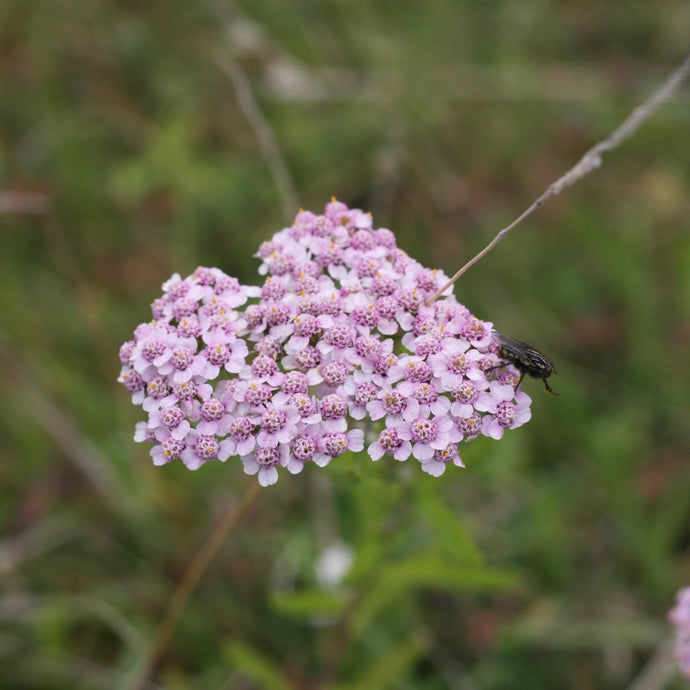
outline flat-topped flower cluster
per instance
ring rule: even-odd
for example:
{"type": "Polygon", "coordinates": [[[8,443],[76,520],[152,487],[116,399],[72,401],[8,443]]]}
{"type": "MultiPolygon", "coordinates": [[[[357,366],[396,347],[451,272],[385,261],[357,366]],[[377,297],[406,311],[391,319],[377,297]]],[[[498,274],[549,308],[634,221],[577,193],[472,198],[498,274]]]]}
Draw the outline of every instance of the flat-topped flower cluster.
{"type": "Polygon", "coordinates": [[[307,462],[323,466],[347,452],[366,450],[373,461],[388,455],[402,462],[413,456],[430,475],[441,476],[449,462],[463,467],[457,444],[485,435],[495,439],[530,419],[530,397],[513,387],[518,372],[498,359],[490,324],[476,318],[448,292],[429,304],[425,303],[448,280],[442,272],[425,268],[397,247],[391,230],[373,229],[371,215],[332,200],[321,215],[301,210],[293,224],[259,247],[260,274],[267,276],[262,287],[245,286],[216,268],[199,268],[185,280],[176,274],[162,286],[164,294],[152,304],[153,321],[141,324],[120,350],[122,382],[149,417],[137,425],[135,440],[152,443],[151,456],[157,466],[179,459],[191,470],[207,462],[240,456],[247,474],[257,474],[262,486],[276,483],[280,467],[297,474],[307,462]]]}

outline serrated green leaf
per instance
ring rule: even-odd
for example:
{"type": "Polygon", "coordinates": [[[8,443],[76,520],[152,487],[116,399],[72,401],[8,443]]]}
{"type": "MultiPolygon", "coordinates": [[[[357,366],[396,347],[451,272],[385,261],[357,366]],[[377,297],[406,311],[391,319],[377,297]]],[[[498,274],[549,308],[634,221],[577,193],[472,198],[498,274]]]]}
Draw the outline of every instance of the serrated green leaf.
{"type": "Polygon", "coordinates": [[[384,551],[388,544],[377,536],[362,541],[359,545],[355,553],[355,558],[349,571],[346,576],[346,583],[357,583],[370,577],[371,573],[378,571],[381,562],[384,561],[384,551]]]}
{"type": "Polygon", "coordinates": [[[281,592],[273,594],[271,598],[271,604],[277,611],[285,615],[302,618],[317,616],[336,616],[343,612],[348,599],[341,593],[336,593],[313,589],[287,593],[281,592]]]}
{"type": "Polygon", "coordinates": [[[437,493],[426,493],[422,495],[422,508],[425,518],[433,528],[438,537],[439,542],[445,550],[460,562],[483,563],[483,557],[474,544],[470,536],[463,526],[456,514],[443,504],[437,493]]]}
{"type": "Polygon", "coordinates": [[[263,654],[243,643],[238,641],[231,641],[227,647],[226,652],[233,667],[256,683],[263,690],[291,690],[290,686],[284,679],[278,667],[263,654]]]}
{"type": "Polygon", "coordinates": [[[367,593],[357,610],[354,624],[355,630],[362,631],[380,611],[400,598],[408,595],[410,591],[426,588],[461,590],[476,590],[499,589],[515,584],[516,576],[506,571],[479,565],[463,565],[451,564],[435,555],[418,555],[383,567],[376,583],[367,593]]]}
{"type": "Polygon", "coordinates": [[[420,554],[385,566],[381,571],[380,580],[382,585],[396,589],[426,586],[457,589],[478,589],[504,587],[514,584],[515,576],[505,571],[486,566],[473,564],[461,565],[450,563],[434,554],[430,555],[420,554]]]}
{"type": "Polygon", "coordinates": [[[367,690],[396,687],[395,682],[403,678],[410,667],[418,661],[425,649],[425,645],[420,637],[412,637],[385,653],[372,656],[371,663],[363,667],[357,678],[349,683],[336,685],[335,690],[367,690]]]}

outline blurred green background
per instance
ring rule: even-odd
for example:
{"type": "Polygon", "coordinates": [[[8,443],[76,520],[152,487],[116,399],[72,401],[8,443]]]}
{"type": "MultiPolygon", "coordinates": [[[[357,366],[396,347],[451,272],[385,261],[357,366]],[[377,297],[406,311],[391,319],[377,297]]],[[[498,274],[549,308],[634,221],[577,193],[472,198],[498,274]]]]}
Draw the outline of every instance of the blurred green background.
{"type": "MultiPolygon", "coordinates": [[[[593,145],[612,131],[680,62],[689,48],[690,4],[674,0],[602,2],[283,0],[115,1],[1,0],[0,11],[0,467],[0,688],[131,688],[148,643],[185,568],[222,515],[254,485],[237,463],[214,463],[193,474],[177,464],[156,470],[131,434],[140,415],[119,383],[117,353],[173,271],[186,275],[199,265],[216,266],[246,282],[257,282],[255,248],[287,223],[298,205],[319,212],[331,196],[373,212],[376,225],[394,229],[400,246],[425,264],[453,273],[593,145]]],[[[184,689],[596,689],[685,687],[669,669],[663,645],[671,633],[665,619],[677,588],[690,582],[690,445],[688,427],[690,371],[689,98],[688,84],[631,139],[604,159],[604,167],[542,208],[460,281],[455,293],[476,315],[548,353],[560,370],[552,381],[561,398],[541,395],[541,382],[525,382],[534,399],[532,422],[498,442],[482,439],[462,450],[467,467],[433,480],[415,466],[353,458],[282,479],[264,493],[212,562],[146,687],[184,689]],[[352,554],[352,568],[342,582],[325,582],[316,566],[339,548],[352,554]]]]}

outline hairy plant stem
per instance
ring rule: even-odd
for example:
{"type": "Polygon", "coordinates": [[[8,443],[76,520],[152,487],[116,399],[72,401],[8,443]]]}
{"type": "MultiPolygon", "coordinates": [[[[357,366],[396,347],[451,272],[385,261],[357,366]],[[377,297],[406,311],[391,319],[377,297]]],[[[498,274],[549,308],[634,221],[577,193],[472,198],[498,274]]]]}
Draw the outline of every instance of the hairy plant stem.
{"type": "Polygon", "coordinates": [[[587,151],[575,165],[545,190],[523,213],[507,226],[500,230],[488,245],[462,267],[435,293],[426,302],[427,306],[431,304],[459,279],[462,275],[485,256],[519,224],[553,197],[602,165],[602,153],[612,150],[631,135],[662,105],[667,101],[690,72],[690,54],[682,63],[675,69],[658,89],[643,103],[634,109],[615,131],[587,151]]]}

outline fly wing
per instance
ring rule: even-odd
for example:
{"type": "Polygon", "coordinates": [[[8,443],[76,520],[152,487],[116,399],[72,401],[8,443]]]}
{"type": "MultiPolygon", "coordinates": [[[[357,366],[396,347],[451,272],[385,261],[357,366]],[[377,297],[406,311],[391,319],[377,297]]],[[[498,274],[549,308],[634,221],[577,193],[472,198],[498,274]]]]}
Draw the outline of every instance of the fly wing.
{"type": "Polygon", "coordinates": [[[517,359],[521,359],[524,355],[526,351],[532,349],[529,345],[497,331],[493,331],[491,335],[494,341],[517,359]]]}

